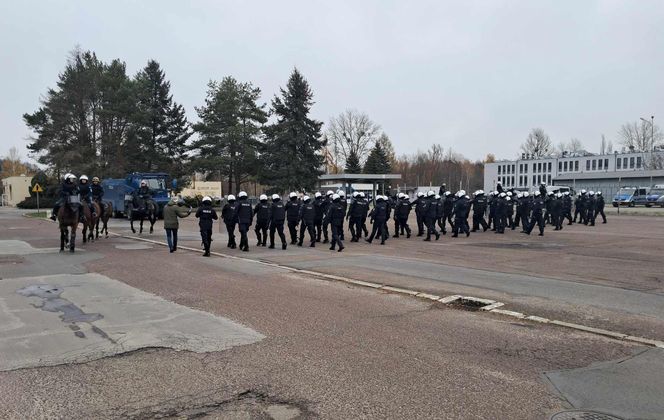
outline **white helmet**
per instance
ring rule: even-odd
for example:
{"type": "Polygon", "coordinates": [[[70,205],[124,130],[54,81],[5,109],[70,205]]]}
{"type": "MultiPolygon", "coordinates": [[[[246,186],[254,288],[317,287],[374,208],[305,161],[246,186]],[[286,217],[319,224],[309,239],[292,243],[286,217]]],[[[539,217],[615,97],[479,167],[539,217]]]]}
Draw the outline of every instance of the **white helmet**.
{"type": "Polygon", "coordinates": [[[343,190],[339,190],[338,193],[339,196],[341,197],[345,197],[345,192],[343,190]]]}
{"type": "Polygon", "coordinates": [[[546,186],[546,183],[545,182],[541,182],[540,185],[546,186]]]}
{"type": "Polygon", "coordinates": [[[427,196],[430,197],[435,196],[435,192],[431,190],[430,189],[427,193],[427,196]]]}
{"type": "Polygon", "coordinates": [[[466,195],[466,191],[464,190],[460,190],[459,192],[461,196],[465,196],[466,195]]]}
{"type": "Polygon", "coordinates": [[[479,190],[475,193],[478,195],[482,195],[486,193],[484,191],[480,189],[481,190],[479,190]]]}
{"type": "Polygon", "coordinates": [[[66,176],[66,179],[71,179],[76,180],[77,178],[74,174],[70,173],[69,172],[66,176]]]}
{"type": "Polygon", "coordinates": [[[501,185],[501,181],[497,181],[497,185],[501,185]]]}
{"type": "Polygon", "coordinates": [[[469,196],[467,195],[462,196],[466,199],[469,199],[469,196]]]}
{"type": "Polygon", "coordinates": [[[449,191],[445,191],[444,194],[446,197],[451,195],[451,192],[449,191]]]}
{"type": "Polygon", "coordinates": [[[268,199],[267,195],[263,194],[261,194],[259,198],[260,201],[266,201],[268,199]]]}
{"type": "Polygon", "coordinates": [[[566,196],[569,196],[570,194],[570,192],[569,191],[565,191],[563,194],[566,196]]]}
{"type": "Polygon", "coordinates": [[[365,197],[365,193],[364,192],[360,192],[359,195],[362,199],[363,198],[365,197]]]}
{"type": "Polygon", "coordinates": [[[522,198],[523,196],[524,195],[520,192],[518,193],[517,194],[517,198],[522,198]]]}
{"type": "Polygon", "coordinates": [[[421,192],[421,191],[417,193],[417,197],[424,197],[424,192],[421,192]]]}
{"type": "Polygon", "coordinates": [[[319,192],[315,192],[314,197],[317,198],[321,197],[323,195],[319,192]]]}
{"type": "Polygon", "coordinates": [[[442,197],[440,195],[436,194],[434,198],[437,200],[438,200],[442,197]]]}
{"type": "Polygon", "coordinates": [[[239,198],[242,198],[247,197],[247,193],[244,191],[240,191],[238,195],[239,198]]]}
{"type": "Polygon", "coordinates": [[[279,195],[275,193],[275,194],[272,195],[272,200],[276,200],[280,199],[280,196],[279,195]]]}
{"type": "Polygon", "coordinates": [[[564,195],[563,194],[559,192],[559,193],[556,194],[557,199],[558,198],[560,198],[564,195]]]}
{"type": "Polygon", "coordinates": [[[507,196],[506,199],[506,201],[510,201],[511,199],[511,197],[507,196]]]}
{"type": "Polygon", "coordinates": [[[535,191],[534,196],[536,196],[536,197],[541,195],[540,191],[535,191]]]}
{"type": "Polygon", "coordinates": [[[202,202],[206,202],[207,201],[211,202],[212,201],[211,197],[207,196],[206,196],[202,198],[202,202]]]}
{"type": "Polygon", "coordinates": [[[593,195],[595,194],[594,191],[593,192],[592,190],[587,193],[592,196],[593,195]]]}
{"type": "Polygon", "coordinates": [[[297,193],[295,192],[290,192],[289,194],[289,198],[292,198],[297,197],[297,193]]]}
{"type": "Polygon", "coordinates": [[[230,201],[235,201],[236,199],[236,198],[233,194],[229,194],[227,197],[227,200],[230,201]]]}
{"type": "Polygon", "coordinates": [[[81,175],[79,179],[80,180],[86,180],[86,182],[89,178],[85,175],[81,175]]]}
{"type": "Polygon", "coordinates": [[[333,194],[332,197],[333,200],[337,200],[341,198],[340,197],[338,194],[333,194]]]}
{"type": "Polygon", "coordinates": [[[382,200],[385,198],[381,195],[377,195],[376,197],[376,201],[381,200],[382,200]]]}
{"type": "Polygon", "coordinates": [[[504,193],[500,193],[499,196],[499,197],[504,198],[507,196],[506,193],[502,192],[504,193]]]}
{"type": "Polygon", "coordinates": [[[509,191],[506,193],[508,197],[511,197],[513,195],[512,192],[509,191]]]}
{"type": "Polygon", "coordinates": [[[359,194],[359,192],[355,191],[352,193],[352,197],[354,198],[358,196],[359,194]]]}
{"type": "Polygon", "coordinates": [[[305,202],[310,200],[310,197],[307,195],[306,194],[303,198],[303,202],[304,200],[305,202]]]}
{"type": "Polygon", "coordinates": [[[145,180],[141,180],[140,185],[143,186],[147,186],[147,181],[145,180]]]}
{"type": "Polygon", "coordinates": [[[583,188],[581,191],[581,194],[585,194],[586,192],[585,188],[584,190],[583,188]]]}
{"type": "Polygon", "coordinates": [[[71,174],[72,173],[66,173],[65,175],[64,173],[63,179],[66,180],[68,179],[71,174]]]}
{"type": "Polygon", "coordinates": [[[328,190],[326,193],[326,196],[331,196],[335,193],[331,190],[328,190]]]}
{"type": "Polygon", "coordinates": [[[523,194],[523,197],[529,197],[530,193],[527,191],[526,190],[523,194]]]}
{"type": "Polygon", "coordinates": [[[602,194],[602,192],[601,191],[597,191],[596,194],[596,195],[601,196],[602,194]]]}

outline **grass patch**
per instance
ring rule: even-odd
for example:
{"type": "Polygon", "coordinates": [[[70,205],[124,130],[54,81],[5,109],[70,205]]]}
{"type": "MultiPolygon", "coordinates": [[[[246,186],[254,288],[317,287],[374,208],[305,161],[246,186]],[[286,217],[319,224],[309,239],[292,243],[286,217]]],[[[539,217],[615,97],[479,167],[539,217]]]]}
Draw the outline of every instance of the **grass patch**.
{"type": "Polygon", "coordinates": [[[46,211],[41,212],[43,211],[37,212],[36,211],[34,212],[25,213],[26,218],[27,217],[36,218],[46,218],[48,215],[46,211]]]}

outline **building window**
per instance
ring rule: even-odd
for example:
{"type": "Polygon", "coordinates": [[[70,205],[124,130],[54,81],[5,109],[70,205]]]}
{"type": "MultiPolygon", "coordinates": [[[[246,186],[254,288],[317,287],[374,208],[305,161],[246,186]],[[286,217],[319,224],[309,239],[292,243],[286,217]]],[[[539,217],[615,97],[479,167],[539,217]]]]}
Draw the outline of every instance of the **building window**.
{"type": "Polygon", "coordinates": [[[622,158],[621,160],[620,158],[616,160],[617,166],[617,170],[622,169],[622,158]]]}
{"type": "Polygon", "coordinates": [[[513,186],[514,188],[515,184],[515,178],[513,175],[511,178],[511,186],[513,186]]]}
{"type": "Polygon", "coordinates": [[[526,173],[528,172],[528,165],[526,164],[524,164],[524,167],[523,172],[526,173]]]}
{"type": "Polygon", "coordinates": [[[516,173],[516,165],[514,164],[512,164],[512,173],[516,173]]]}
{"type": "Polygon", "coordinates": [[[605,170],[608,170],[609,166],[609,159],[607,158],[605,159],[604,160],[604,164],[605,170]]]}
{"type": "Polygon", "coordinates": [[[562,172],[563,164],[563,163],[559,161],[558,164],[558,172],[562,172]]]}
{"type": "Polygon", "coordinates": [[[640,157],[637,157],[637,169],[641,168],[642,166],[642,157],[638,156],[640,157]]]}
{"type": "Polygon", "coordinates": [[[547,177],[547,184],[549,184],[550,186],[551,182],[551,176],[550,173],[547,177]]]}
{"type": "Polygon", "coordinates": [[[551,172],[552,170],[552,162],[548,162],[548,172],[551,172]]]}
{"type": "Polygon", "coordinates": [[[604,163],[603,159],[599,159],[598,164],[598,170],[603,170],[603,161],[604,163]]]}
{"type": "Polygon", "coordinates": [[[634,157],[630,157],[630,169],[634,169],[635,163],[635,159],[634,157]]]}
{"type": "Polygon", "coordinates": [[[499,165],[498,168],[498,175],[502,174],[501,173],[501,165],[499,165]]]}
{"type": "Polygon", "coordinates": [[[628,158],[626,157],[624,158],[623,159],[623,169],[628,169],[628,158]]]}
{"type": "Polygon", "coordinates": [[[564,162],[564,171],[567,172],[568,170],[568,162],[566,162],[568,161],[564,162]]]}
{"type": "Polygon", "coordinates": [[[592,169],[593,171],[597,169],[597,162],[594,158],[592,161],[592,169]]]}
{"type": "Polygon", "coordinates": [[[590,169],[590,160],[586,160],[586,171],[589,171],[590,169]]]}
{"type": "Polygon", "coordinates": [[[536,176],[534,175],[533,174],[532,183],[533,186],[536,185],[536,176]]]}
{"type": "Polygon", "coordinates": [[[578,172],[579,170],[579,161],[577,161],[579,160],[575,161],[575,171],[578,172]]]}

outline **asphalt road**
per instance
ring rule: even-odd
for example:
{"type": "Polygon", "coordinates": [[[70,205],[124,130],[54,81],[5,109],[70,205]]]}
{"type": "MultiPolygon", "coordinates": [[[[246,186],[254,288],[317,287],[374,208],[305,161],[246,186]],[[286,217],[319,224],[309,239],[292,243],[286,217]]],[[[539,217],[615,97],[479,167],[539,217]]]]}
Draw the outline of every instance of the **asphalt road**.
{"type": "MultiPolygon", "coordinates": [[[[663,389],[662,351],[587,333],[487,313],[462,310],[429,301],[335,282],[241,259],[209,258],[181,250],[171,255],[163,246],[114,237],[79,246],[76,254],[57,253],[59,235],[54,223],[23,218],[16,212],[0,210],[0,342],[4,348],[20,353],[27,338],[69,337],[43,346],[45,354],[32,359],[31,367],[15,368],[0,357],[0,414],[7,418],[140,418],[165,417],[248,418],[487,418],[538,419],[569,409],[599,410],[626,418],[661,418],[664,407],[652,389],[663,389]],[[153,335],[128,350],[111,346],[110,354],[90,342],[95,327],[116,343],[136,331],[146,334],[145,323],[164,320],[163,305],[174,305],[186,316],[201,316],[211,325],[196,320],[153,335]],[[36,283],[62,288],[61,297],[85,314],[99,314],[104,320],[71,321],[64,312],[44,310],[45,299],[16,292],[36,283]],[[611,379],[624,389],[591,386],[611,379]],[[145,311],[130,312],[137,302],[145,311]]],[[[448,236],[434,243],[392,238],[386,246],[350,243],[342,255],[321,247],[278,250],[252,248],[249,254],[226,250],[223,234],[215,234],[214,249],[229,254],[434,292],[500,298],[508,308],[611,327],[654,338],[662,336],[661,278],[655,265],[662,250],[656,238],[663,228],[655,223],[645,226],[642,218],[627,218],[594,228],[576,227],[540,238],[510,233],[504,236],[487,233],[453,241],[448,236]],[[635,311],[634,295],[644,300],[645,311],[635,311]],[[613,261],[621,253],[629,257],[613,261]]],[[[193,220],[182,223],[182,244],[200,246],[193,220]]],[[[114,231],[125,235],[127,222],[113,221],[114,231]]],[[[163,242],[163,231],[159,225],[152,238],[163,242]]]]}

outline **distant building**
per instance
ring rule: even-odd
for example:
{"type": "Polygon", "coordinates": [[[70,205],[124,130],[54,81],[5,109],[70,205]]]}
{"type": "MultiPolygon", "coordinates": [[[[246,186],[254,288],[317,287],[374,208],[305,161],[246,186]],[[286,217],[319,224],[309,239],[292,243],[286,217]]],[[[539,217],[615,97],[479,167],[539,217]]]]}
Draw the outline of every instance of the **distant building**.
{"type": "Polygon", "coordinates": [[[577,190],[584,189],[590,190],[593,185],[602,185],[604,195],[611,196],[616,193],[620,186],[631,185],[648,181],[654,176],[652,183],[663,183],[659,177],[664,171],[657,171],[647,170],[647,162],[651,161],[653,156],[659,159],[664,159],[664,151],[651,152],[632,152],[597,155],[585,152],[574,154],[567,154],[557,157],[528,158],[522,155],[522,159],[512,160],[504,160],[485,164],[484,171],[484,191],[495,190],[497,182],[501,182],[504,187],[532,191],[544,182],[548,185],[565,185],[573,187],[577,190]]]}
{"type": "Polygon", "coordinates": [[[15,176],[2,179],[3,190],[2,199],[2,206],[16,206],[17,204],[30,196],[30,192],[32,177],[30,176],[20,175],[22,176],[15,176]]]}

